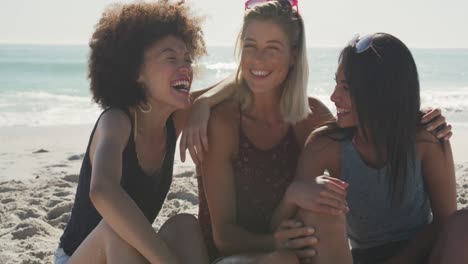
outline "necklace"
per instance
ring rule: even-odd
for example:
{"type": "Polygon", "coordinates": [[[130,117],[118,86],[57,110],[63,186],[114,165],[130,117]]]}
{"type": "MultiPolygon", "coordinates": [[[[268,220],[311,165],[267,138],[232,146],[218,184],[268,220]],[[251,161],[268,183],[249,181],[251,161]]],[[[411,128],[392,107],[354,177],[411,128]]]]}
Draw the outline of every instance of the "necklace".
{"type": "MultiPolygon", "coordinates": [[[[137,112],[139,107],[141,109],[139,106],[137,109],[134,110],[134,139],[135,149],[137,160],[138,163],[141,169],[143,170],[137,148],[137,130],[138,132],[137,112]]],[[[156,175],[161,169],[166,157],[166,150],[164,150],[164,153],[162,158],[160,161],[158,166],[156,170],[149,175],[151,176],[156,175]]],[[[167,126],[165,126],[165,131],[164,129],[165,137],[166,139],[167,135],[167,126]]],[[[141,111],[144,113],[149,113],[151,110],[147,111],[141,111]]],[[[165,148],[167,147],[166,145],[165,148]]]]}

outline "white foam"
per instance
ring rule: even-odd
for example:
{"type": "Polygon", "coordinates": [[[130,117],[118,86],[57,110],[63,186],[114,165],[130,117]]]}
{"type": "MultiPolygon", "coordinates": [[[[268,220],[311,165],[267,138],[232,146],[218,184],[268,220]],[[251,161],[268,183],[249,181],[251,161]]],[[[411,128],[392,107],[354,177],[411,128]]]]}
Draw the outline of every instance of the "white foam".
{"type": "Polygon", "coordinates": [[[458,89],[448,88],[436,90],[422,91],[421,95],[422,106],[429,106],[440,107],[443,111],[454,114],[468,114],[468,87],[463,88],[456,88],[458,89]]]}
{"type": "MultiPolygon", "coordinates": [[[[96,104],[92,102],[90,96],[82,96],[60,95],[43,92],[0,93],[0,127],[24,125],[25,126],[41,126],[93,124],[101,111],[101,110],[96,104]]],[[[440,107],[448,118],[450,122],[468,123],[468,87],[462,88],[429,89],[421,91],[422,106],[440,107]]],[[[329,94],[326,93],[327,89],[315,89],[315,93],[310,94],[317,97],[331,110],[335,112],[335,107],[329,98],[329,94]]]]}
{"type": "MultiPolygon", "coordinates": [[[[435,108],[437,107],[442,109],[444,115],[448,117],[450,122],[455,122],[468,123],[468,87],[456,88],[458,87],[448,87],[446,88],[432,88],[421,91],[421,103],[422,107],[431,107],[435,108]]],[[[324,88],[322,89],[315,89],[313,90],[319,93],[309,93],[309,94],[318,98],[331,110],[335,112],[335,105],[330,100],[330,95],[324,93],[328,90],[324,88]]]]}
{"type": "Polygon", "coordinates": [[[204,64],[201,65],[203,66],[210,70],[223,71],[223,70],[227,71],[231,71],[237,69],[237,64],[233,62],[231,63],[214,63],[208,64],[210,63],[204,64]]]}
{"type": "Polygon", "coordinates": [[[62,95],[58,95],[42,92],[22,92],[20,93],[4,93],[0,94],[0,127],[21,125],[30,126],[76,125],[94,123],[100,111],[99,107],[91,101],[90,97],[62,95]]]}

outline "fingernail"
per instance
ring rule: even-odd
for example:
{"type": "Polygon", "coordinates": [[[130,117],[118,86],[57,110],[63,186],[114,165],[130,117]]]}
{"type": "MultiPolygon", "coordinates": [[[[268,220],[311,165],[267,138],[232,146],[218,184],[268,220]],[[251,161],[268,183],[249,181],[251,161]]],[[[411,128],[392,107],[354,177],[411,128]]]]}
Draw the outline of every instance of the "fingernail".
{"type": "Polygon", "coordinates": [[[435,128],[432,126],[428,126],[427,129],[429,131],[431,131],[435,128]]]}
{"type": "Polygon", "coordinates": [[[307,231],[310,235],[311,234],[315,232],[315,229],[313,228],[308,228],[307,231]]]}

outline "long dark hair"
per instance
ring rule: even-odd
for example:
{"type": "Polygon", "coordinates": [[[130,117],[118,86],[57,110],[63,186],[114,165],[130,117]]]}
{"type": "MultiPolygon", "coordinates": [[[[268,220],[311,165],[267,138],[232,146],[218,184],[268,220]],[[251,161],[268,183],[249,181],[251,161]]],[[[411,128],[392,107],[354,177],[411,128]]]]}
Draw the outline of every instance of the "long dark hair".
{"type": "Polygon", "coordinates": [[[361,53],[356,52],[355,43],[351,43],[342,50],[340,58],[348,84],[351,98],[358,117],[360,129],[364,132],[364,138],[374,145],[378,163],[386,165],[386,172],[389,177],[390,192],[392,196],[392,201],[398,201],[404,191],[406,178],[410,169],[414,168],[416,135],[418,130],[421,117],[420,108],[420,88],[417,68],[411,53],[404,43],[394,36],[384,33],[378,33],[374,35],[371,47],[361,53]]]}

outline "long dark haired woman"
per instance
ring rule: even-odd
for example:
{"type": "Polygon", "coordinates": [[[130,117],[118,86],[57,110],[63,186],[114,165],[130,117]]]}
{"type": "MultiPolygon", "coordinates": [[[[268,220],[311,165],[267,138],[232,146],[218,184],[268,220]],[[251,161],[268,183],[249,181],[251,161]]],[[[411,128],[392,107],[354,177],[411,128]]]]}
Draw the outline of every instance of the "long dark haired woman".
{"type": "Polygon", "coordinates": [[[296,181],[291,184],[275,216],[275,222],[296,215],[306,223],[317,227],[320,241],[315,263],[387,263],[426,263],[442,227],[457,208],[453,158],[449,142],[437,139],[421,126],[419,78],[415,62],[408,48],[396,37],[382,32],[353,40],[342,51],[336,76],[336,86],[331,98],[337,109],[337,121],[314,132],[309,139],[299,161],[296,181]],[[317,213],[319,207],[333,208],[332,214],[317,213]],[[349,251],[346,234],[351,241],[352,255],[349,251]],[[335,188],[331,183],[335,183],[343,188],[335,188]],[[321,176],[327,170],[330,176],[321,176]]]}

